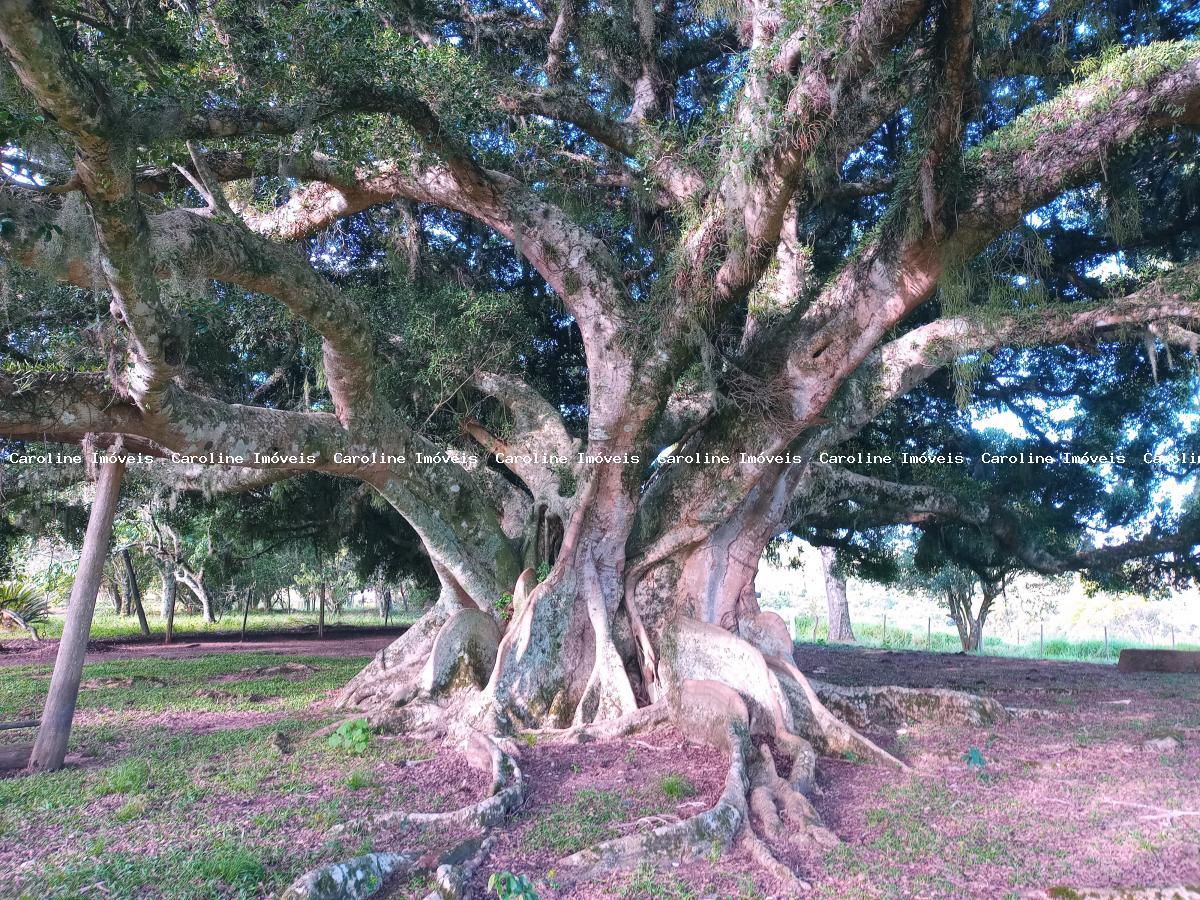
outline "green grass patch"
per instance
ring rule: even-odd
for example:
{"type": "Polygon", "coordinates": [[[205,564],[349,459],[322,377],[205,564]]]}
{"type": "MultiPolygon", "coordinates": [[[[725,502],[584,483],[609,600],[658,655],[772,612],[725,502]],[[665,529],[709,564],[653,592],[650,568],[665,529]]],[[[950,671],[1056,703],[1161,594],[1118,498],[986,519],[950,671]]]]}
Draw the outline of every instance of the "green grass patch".
{"type": "Polygon", "coordinates": [[[615,791],[589,789],[580,790],[571,801],[552,805],[524,835],[523,843],[528,850],[549,849],[561,855],[566,855],[617,835],[614,824],[626,818],[628,807],[623,797],[615,791]]]}
{"type": "Polygon", "coordinates": [[[659,781],[659,788],[663,795],[670,800],[677,801],[693,796],[696,792],[695,785],[685,776],[678,774],[668,774],[659,781]]]}
{"type": "MultiPolygon", "coordinates": [[[[85,665],[78,709],[136,710],[148,712],[250,710],[269,709],[298,710],[307,708],[331,690],[344,684],[366,664],[370,657],[285,657],[269,653],[223,653],[188,659],[145,658],[116,660],[85,665]],[[253,670],[281,665],[284,661],[304,664],[314,670],[300,677],[292,673],[256,675],[253,670]]],[[[43,705],[51,671],[50,666],[20,666],[4,670],[4,691],[0,695],[0,718],[36,717],[43,705]]]]}
{"type": "MultiPolygon", "coordinates": [[[[316,628],[318,614],[315,610],[299,612],[275,612],[251,611],[247,621],[247,633],[286,631],[306,632],[316,628]]],[[[205,623],[200,613],[187,613],[179,609],[174,618],[173,629],[176,636],[230,634],[241,633],[241,611],[228,611],[213,623],[205,623]]],[[[96,610],[90,633],[91,638],[138,638],[141,634],[137,616],[121,616],[109,607],[96,610]]],[[[337,614],[327,611],[326,626],[383,627],[383,619],[376,611],[356,609],[337,614]]],[[[64,619],[63,611],[53,614],[39,632],[43,637],[56,638],[61,636],[64,619]]],[[[387,626],[411,624],[424,612],[414,608],[408,612],[393,610],[387,626]]],[[[159,616],[157,608],[147,607],[146,612],[152,634],[162,635],[165,631],[165,621],[159,616]]]]}

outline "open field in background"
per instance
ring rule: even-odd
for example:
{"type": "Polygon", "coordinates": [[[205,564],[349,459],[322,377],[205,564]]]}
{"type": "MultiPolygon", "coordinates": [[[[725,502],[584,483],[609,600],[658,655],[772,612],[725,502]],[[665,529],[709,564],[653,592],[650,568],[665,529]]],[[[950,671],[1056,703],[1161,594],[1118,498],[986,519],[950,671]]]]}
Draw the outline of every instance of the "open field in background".
{"type": "MultiPolygon", "coordinates": [[[[251,611],[247,620],[247,632],[305,631],[317,629],[318,612],[280,612],[251,611]]],[[[173,626],[176,637],[191,635],[210,635],[240,632],[242,621],[241,612],[227,611],[214,623],[205,623],[201,615],[176,611],[173,626]]],[[[91,628],[91,637],[95,639],[137,637],[141,634],[136,616],[117,615],[111,608],[98,607],[91,628]]],[[[345,609],[339,615],[327,610],[326,626],[350,626],[376,628],[383,626],[383,618],[373,609],[345,609]]],[[[37,629],[42,638],[57,638],[62,634],[64,610],[57,610],[46,625],[37,629]]],[[[158,613],[158,609],[147,606],[146,611],[149,628],[160,640],[165,628],[165,621],[158,613]]],[[[388,620],[390,626],[410,624],[421,614],[418,610],[407,611],[394,609],[388,620]]],[[[0,639],[22,637],[18,632],[0,633],[0,639]]]]}
{"type": "MultiPolygon", "coordinates": [[[[1122,649],[1163,647],[1169,644],[1118,639],[1110,637],[1107,648],[1103,639],[1072,640],[1060,637],[1047,637],[1043,644],[1034,635],[1033,642],[1014,644],[999,638],[985,635],[982,655],[1022,658],[1038,658],[1115,663],[1122,649]]],[[[961,653],[961,645],[957,633],[939,630],[914,632],[888,624],[885,632],[883,623],[858,623],[854,625],[856,643],[864,647],[898,650],[917,650],[938,653],[961,653]]],[[[827,644],[828,619],[802,615],[793,618],[794,634],[799,644],[827,644]]],[[[1200,650],[1200,642],[1191,643],[1179,640],[1174,647],[1180,650],[1200,650]]],[[[939,628],[944,627],[939,617],[939,628]]]]}
{"type": "MultiPolygon", "coordinates": [[[[435,850],[464,835],[364,827],[335,835],[330,828],[374,811],[442,810],[466,804],[487,786],[453,748],[373,733],[360,754],[332,746],[320,730],[340,716],[325,702],[368,658],[266,653],[210,653],[199,658],[121,657],[88,664],[67,770],[0,782],[0,898],[262,898],[274,896],[301,871],[371,849],[435,850]]],[[[817,898],[1011,896],[1063,887],[1143,887],[1200,881],[1200,829],[1194,785],[1200,780],[1200,680],[1190,676],[1120,675],[1113,668],[1081,663],[800,645],[795,654],[801,668],[829,682],[949,686],[988,695],[1026,712],[1009,722],[977,727],[918,721],[871,735],[914,767],[902,775],[850,758],[821,758],[814,802],[842,844],[792,860],[817,898]]],[[[490,872],[504,870],[542,879],[560,857],[598,840],[645,828],[660,815],[690,815],[719,793],[725,762],[708,749],[689,746],[668,730],[631,741],[562,745],[524,736],[520,761],[536,788],[472,883],[481,893],[490,872]]],[[[772,896],[772,884],[739,843],[665,871],[641,867],[571,892],[543,889],[541,900],[750,898],[772,896]]],[[[49,665],[7,667],[0,677],[0,721],[37,715],[46,688],[49,665]]],[[[423,881],[389,885],[389,898],[422,898],[431,885],[423,881]]]]}
{"type": "MultiPolygon", "coordinates": [[[[1110,627],[1107,649],[1102,636],[1072,637],[1061,632],[1068,627],[1055,620],[1046,626],[1044,642],[1040,642],[1037,627],[1026,631],[1018,644],[1013,629],[985,628],[984,655],[1115,662],[1122,649],[1163,647],[1184,650],[1200,650],[1200,630],[1189,626],[1197,603],[1187,596],[1173,601],[1145,601],[1150,610],[1174,613],[1181,624],[1172,646],[1169,631],[1155,639],[1120,634],[1120,624],[1110,627]]],[[[926,598],[889,595],[877,587],[851,581],[851,609],[856,640],[862,646],[902,650],[906,649],[948,653],[961,652],[960,642],[944,612],[926,598]]],[[[782,605],[780,595],[763,596],[764,606],[782,613],[798,643],[825,643],[828,625],[823,596],[800,595],[803,612],[795,612],[796,605],[782,605]]],[[[317,613],[252,611],[247,619],[247,635],[288,632],[304,635],[316,633],[317,613]]],[[[205,623],[200,615],[177,613],[174,626],[177,641],[240,633],[242,615],[229,611],[214,623],[205,623]]],[[[91,630],[92,639],[139,639],[140,632],[136,616],[118,616],[110,609],[98,609],[91,630]]],[[[326,627],[380,628],[384,622],[375,609],[356,608],[326,615],[326,627]]],[[[60,610],[38,631],[43,638],[54,639],[61,635],[63,618],[60,610]]],[[[389,626],[401,626],[413,623],[421,612],[400,610],[389,616],[389,626]]],[[[165,625],[155,610],[146,609],[153,640],[161,640],[165,625]]],[[[1076,634],[1102,633],[1103,627],[1081,623],[1073,629],[1076,634]]],[[[21,632],[0,633],[0,640],[22,638],[21,632]]]]}
{"type": "MultiPolygon", "coordinates": [[[[1021,578],[997,600],[984,628],[984,654],[1031,658],[1115,661],[1123,648],[1200,649],[1200,593],[1193,589],[1161,599],[1099,593],[1090,596],[1080,581],[1048,582],[1042,579],[1021,578]],[[1105,628],[1109,644],[1105,651],[1105,628]]],[[[856,641],[865,646],[956,653],[962,650],[955,628],[939,599],[893,586],[885,586],[851,578],[846,589],[856,641]]],[[[782,614],[797,641],[812,643],[825,641],[828,619],[820,557],[809,545],[796,541],[785,554],[781,564],[762,564],[756,584],[762,606],[782,614]]]]}

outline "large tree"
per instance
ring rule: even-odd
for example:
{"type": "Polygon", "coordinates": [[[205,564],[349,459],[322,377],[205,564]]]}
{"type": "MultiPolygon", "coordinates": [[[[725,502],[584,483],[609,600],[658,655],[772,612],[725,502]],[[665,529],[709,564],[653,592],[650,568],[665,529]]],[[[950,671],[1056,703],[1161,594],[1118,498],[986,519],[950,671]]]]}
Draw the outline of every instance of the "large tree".
{"type": "Polygon", "coordinates": [[[1131,334],[1194,350],[1199,263],[1185,252],[1195,219],[1195,130],[1200,121],[1200,53],[1185,4],[974,4],[971,0],[732,4],[430,3],[54,3],[0,0],[0,37],[8,62],[2,241],[14,290],[40,299],[5,339],[16,362],[0,375],[0,430],[9,437],[72,442],[93,434],[152,454],[235,455],[246,462],[221,473],[227,484],[318,471],[363,481],[395,507],[423,542],[442,586],[439,605],[350,685],[343,700],[424,722],[455,717],[489,729],[632,718],[669,705],[685,680],[717,680],[749,702],[752,732],[771,734],[801,762],[817,748],[881,753],[827,714],[792,663],[787,628],[756,605],[752,584],[763,548],[785,528],[839,506],[903,503],[925,515],[968,520],[1049,569],[1191,552],[1195,534],[1167,526],[1119,548],[1025,547],[1019,510],[813,460],[844,445],[934,373],[1008,348],[1090,343],[1111,357],[1131,334]],[[1162,234],[1139,234],[1142,250],[1161,251],[1143,276],[1097,285],[1097,262],[1120,255],[1118,189],[1159,194],[1162,234]],[[431,694],[424,658],[468,646],[478,692],[454,702],[431,694]],[[50,337],[73,327],[82,337],[66,351],[50,337]],[[505,594],[515,597],[511,619],[493,611],[505,594]]]}

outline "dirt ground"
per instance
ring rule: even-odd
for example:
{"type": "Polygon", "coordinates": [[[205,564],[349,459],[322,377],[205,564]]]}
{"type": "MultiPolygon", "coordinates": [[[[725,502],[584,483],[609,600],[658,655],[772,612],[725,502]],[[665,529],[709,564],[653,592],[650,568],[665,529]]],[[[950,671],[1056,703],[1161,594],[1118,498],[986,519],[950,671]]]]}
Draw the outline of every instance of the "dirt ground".
{"type": "MultiPolygon", "coordinates": [[[[164,645],[160,636],[148,638],[109,638],[89,640],[87,662],[148,657],[167,658],[194,658],[214,653],[247,652],[271,652],[280,654],[342,657],[373,654],[405,632],[407,626],[370,628],[351,626],[327,626],[324,639],[318,638],[316,628],[250,632],[244,642],[237,631],[198,635],[178,633],[171,645],[164,645]]],[[[0,666],[53,664],[58,644],[57,639],[12,639],[0,641],[0,666]]]]}
{"type": "MultiPolygon", "coordinates": [[[[23,887],[0,897],[268,897],[305,869],[371,849],[437,851],[469,835],[358,827],[331,841],[329,827],[375,812],[449,808],[476,799],[486,786],[454,750],[379,735],[362,756],[330,748],[317,729],[336,718],[326,699],[391,633],[335,634],[320,642],[293,633],[238,643],[214,640],[168,648],[107,640],[94,649],[77,725],[82,763],[58,775],[0,782],[0,865],[23,887]],[[278,653],[299,654],[303,662],[281,665],[278,653]]],[[[913,720],[870,733],[913,768],[903,775],[851,758],[821,758],[814,804],[842,843],[828,852],[813,848],[786,854],[812,897],[1067,897],[1066,889],[1131,889],[1200,884],[1200,680],[1195,675],[1120,675],[1112,665],[800,645],[796,662],[814,679],[843,684],[893,684],[957,688],[995,697],[1015,711],[1010,721],[982,728],[913,720]]],[[[563,745],[520,734],[520,763],[532,786],[526,805],[507,825],[471,886],[484,898],[490,873],[508,871],[536,879],[541,899],[787,897],[740,845],[567,887],[558,883],[557,861],[588,844],[693,814],[716,799],[729,761],[665,728],[629,739],[563,745]]],[[[5,716],[35,714],[50,655],[0,674],[10,684],[5,716]]],[[[431,884],[421,879],[387,886],[389,898],[424,897],[431,884]]],[[[31,651],[21,649],[0,654],[8,662],[31,651]]]]}

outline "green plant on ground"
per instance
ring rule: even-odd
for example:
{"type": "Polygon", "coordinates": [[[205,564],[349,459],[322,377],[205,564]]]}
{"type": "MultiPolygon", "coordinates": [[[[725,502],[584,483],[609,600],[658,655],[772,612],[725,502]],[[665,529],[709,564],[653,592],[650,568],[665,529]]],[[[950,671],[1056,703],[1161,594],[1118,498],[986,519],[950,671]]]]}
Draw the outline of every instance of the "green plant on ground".
{"type": "Polygon", "coordinates": [[[495,893],[502,900],[537,900],[538,896],[531,882],[527,876],[505,871],[491,874],[488,881],[488,890],[495,893]]]}
{"type": "Polygon", "coordinates": [[[34,627],[48,622],[50,618],[49,600],[44,594],[17,582],[0,583],[0,626],[15,626],[32,630],[36,637],[37,633],[34,627]]]}
{"type": "Polygon", "coordinates": [[[679,774],[668,774],[661,779],[659,786],[661,791],[669,800],[680,800],[692,796],[696,793],[695,785],[687,778],[679,774]]]}
{"type": "Polygon", "coordinates": [[[149,765],[145,760],[135,758],[125,760],[111,767],[107,772],[97,791],[98,795],[103,796],[113,794],[135,794],[143,792],[150,782],[151,771],[149,765]]]}
{"type": "Polygon", "coordinates": [[[336,750],[341,750],[356,755],[362,755],[366,750],[371,740],[371,730],[366,718],[360,718],[342,723],[327,739],[327,745],[336,750]]]}
{"type": "Polygon", "coordinates": [[[508,619],[511,615],[514,601],[513,594],[509,592],[504,592],[497,599],[493,601],[493,607],[498,616],[502,619],[508,619]]]}

